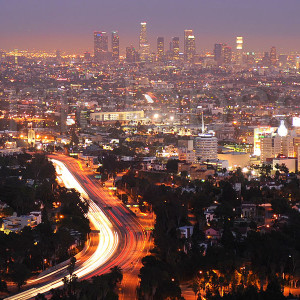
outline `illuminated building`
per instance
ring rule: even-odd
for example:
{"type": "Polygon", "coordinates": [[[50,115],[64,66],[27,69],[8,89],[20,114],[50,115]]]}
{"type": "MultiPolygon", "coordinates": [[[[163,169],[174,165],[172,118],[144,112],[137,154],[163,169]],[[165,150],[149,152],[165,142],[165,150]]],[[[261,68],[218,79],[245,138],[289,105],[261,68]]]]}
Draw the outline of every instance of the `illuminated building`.
{"type": "Polygon", "coordinates": [[[119,36],[117,31],[113,31],[112,34],[112,59],[116,61],[120,60],[119,59],[119,36]]]}
{"type": "Polygon", "coordinates": [[[147,23],[142,21],[141,26],[139,40],[139,45],[140,57],[141,61],[145,61],[148,60],[150,53],[150,45],[148,44],[147,35],[147,23]]]}
{"type": "Polygon", "coordinates": [[[280,67],[286,67],[288,62],[288,56],[286,55],[279,55],[278,58],[278,63],[280,67]]]}
{"type": "Polygon", "coordinates": [[[195,54],[195,48],[196,50],[195,43],[195,37],[193,34],[193,30],[184,30],[184,54],[185,60],[190,62],[193,61],[195,54]]]}
{"type": "Polygon", "coordinates": [[[277,136],[269,137],[263,137],[261,140],[261,153],[260,157],[261,163],[265,163],[268,158],[275,158],[279,156],[277,155],[283,155],[287,157],[294,157],[294,148],[293,137],[289,136],[286,136],[282,137],[278,135],[277,136]]]}
{"type": "Polygon", "coordinates": [[[129,63],[133,63],[139,61],[139,54],[133,46],[131,45],[130,47],[126,47],[126,61],[129,63]]]}
{"type": "Polygon", "coordinates": [[[272,66],[276,66],[277,62],[277,58],[276,49],[275,47],[272,47],[270,51],[270,63],[272,66]]]}
{"type": "Polygon", "coordinates": [[[179,60],[179,50],[180,52],[179,44],[179,37],[173,37],[172,40],[171,44],[172,50],[171,48],[172,52],[173,60],[179,60]]]}
{"type": "Polygon", "coordinates": [[[90,114],[90,118],[91,122],[103,122],[118,121],[123,122],[136,121],[140,121],[144,119],[144,111],[125,111],[121,112],[95,112],[90,114]]]}
{"type": "Polygon", "coordinates": [[[279,156],[277,155],[283,155],[287,157],[293,157],[295,156],[294,145],[294,139],[293,137],[288,135],[288,130],[285,125],[283,120],[281,120],[280,125],[277,130],[277,134],[275,135],[273,134],[268,136],[264,136],[260,138],[260,147],[261,153],[260,155],[261,163],[265,163],[268,158],[275,158],[279,156]]]}
{"type": "Polygon", "coordinates": [[[205,133],[195,137],[194,144],[194,146],[196,154],[196,159],[199,159],[198,158],[203,161],[217,159],[218,155],[217,151],[218,149],[218,141],[216,137],[214,135],[205,133]]]}
{"type": "Polygon", "coordinates": [[[242,64],[243,62],[243,37],[237,37],[236,40],[236,60],[237,64],[242,64]]]}
{"type": "Polygon", "coordinates": [[[276,170],[276,165],[282,166],[283,164],[288,168],[289,172],[295,172],[296,170],[296,165],[297,159],[293,157],[287,157],[283,155],[281,155],[278,157],[273,159],[273,170],[276,170]]]}
{"type": "Polygon", "coordinates": [[[61,58],[62,60],[60,50],[56,50],[56,59],[57,63],[61,63],[61,58]]]}
{"type": "Polygon", "coordinates": [[[277,127],[263,126],[259,127],[254,129],[254,139],[253,144],[254,144],[253,148],[254,152],[254,155],[260,156],[261,154],[261,138],[275,135],[275,133],[277,129],[277,127]]]}
{"type": "Polygon", "coordinates": [[[253,52],[247,52],[246,56],[246,60],[248,65],[253,66],[255,63],[255,53],[253,52]]]}
{"type": "Polygon", "coordinates": [[[164,57],[164,38],[162,37],[158,37],[157,40],[157,57],[158,61],[162,61],[164,57]]]}
{"type": "Polygon", "coordinates": [[[265,66],[269,66],[270,64],[270,57],[269,52],[265,52],[263,57],[262,60],[262,65],[265,66]]]}
{"type": "Polygon", "coordinates": [[[36,146],[35,145],[36,139],[35,131],[30,127],[28,130],[28,145],[32,147],[36,146]]]}
{"type": "Polygon", "coordinates": [[[231,47],[228,46],[224,46],[224,64],[231,64],[232,60],[232,51],[231,47]]]}
{"type": "Polygon", "coordinates": [[[108,37],[106,32],[99,31],[95,31],[97,32],[94,32],[94,57],[96,62],[100,62],[108,60],[108,37]]]}

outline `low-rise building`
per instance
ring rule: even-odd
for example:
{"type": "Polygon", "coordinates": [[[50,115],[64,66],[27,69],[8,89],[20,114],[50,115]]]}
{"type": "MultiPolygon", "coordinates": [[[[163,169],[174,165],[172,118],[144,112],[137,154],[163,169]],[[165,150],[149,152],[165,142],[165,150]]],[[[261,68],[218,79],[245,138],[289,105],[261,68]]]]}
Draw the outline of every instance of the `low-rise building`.
{"type": "Polygon", "coordinates": [[[17,232],[21,231],[24,227],[28,226],[30,227],[34,227],[41,223],[42,221],[41,211],[36,211],[35,212],[31,212],[30,215],[22,215],[18,217],[15,213],[14,215],[9,217],[3,218],[2,223],[1,231],[3,231],[7,234],[11,232],[17,232]]]}

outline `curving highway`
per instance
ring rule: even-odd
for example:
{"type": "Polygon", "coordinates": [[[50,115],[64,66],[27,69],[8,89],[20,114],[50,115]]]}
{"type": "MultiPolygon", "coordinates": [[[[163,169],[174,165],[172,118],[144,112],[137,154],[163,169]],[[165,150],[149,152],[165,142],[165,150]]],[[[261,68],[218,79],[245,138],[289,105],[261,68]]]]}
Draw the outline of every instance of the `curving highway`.
{"type": "MultiPolygon", "coordinates": [[[[77,260],[76,264],[75,273],[81,279],[87,279],[93,276],[105,273],[114,266],[118,265],[124,270],[124,278],[120,294],[121,299],[135,299],[138,280],[137,276],[140,266],[141,258],[145,256],[150,246],[148,237],[134,215],[115,197],[110,193],[104,190],[86,167],[76,160],[72,158],[62,155],[51,155],[50,157],[54,164],[59,178],[67,188],[74,188],[81,193],[82,197],[90,199],[90,208],[88,213],[88,217],[91,223],[92,232],[89,241],[83,251],[76,256],[77,260]]],[[[38,278],[29,281],[28,285],[29,289],[5,299],[23,300],[33,298],[39,293],[48,293],[52,288],[57,288],[63,285],[62,280],[67,274],[66,268],[68,263],[66,262],[57,266],[55,270],[51,269],[38,278]]]]}

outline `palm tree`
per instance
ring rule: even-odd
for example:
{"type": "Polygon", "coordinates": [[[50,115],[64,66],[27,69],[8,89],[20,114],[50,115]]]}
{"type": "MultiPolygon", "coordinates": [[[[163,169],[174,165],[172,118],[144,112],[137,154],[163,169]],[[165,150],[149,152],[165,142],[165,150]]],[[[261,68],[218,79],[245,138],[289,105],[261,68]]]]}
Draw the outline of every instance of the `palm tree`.
{"type": "Polygon", "coordinates": [[[193,291],[195,295],[195,299],[197,300],[197,295],[199,294],[200,290],[200,285],[198,280],[196,279],[194,279],[192,283],[189,287],[192,288],[193,291]]]}
{"type": "Polygon", "coordinates": [[[111,278],[113,286],[117,285],[116,284],[121,282],[123,278],[123,274],[122,269],[118,266],[116,266],[112,268],[111,267],[110,272],[111,278]]]}

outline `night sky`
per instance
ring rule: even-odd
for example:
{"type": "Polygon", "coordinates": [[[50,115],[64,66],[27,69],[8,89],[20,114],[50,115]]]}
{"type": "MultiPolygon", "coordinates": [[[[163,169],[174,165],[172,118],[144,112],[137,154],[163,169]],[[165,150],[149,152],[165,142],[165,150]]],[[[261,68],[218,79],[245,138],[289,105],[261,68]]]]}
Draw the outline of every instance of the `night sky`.
{"type": "Polygon", "coordinates": [[[182,39],[184,29],[193,29],[197,40],[197,50],[211,50],[215,42],[223,42],[233,46],[235,37],[239,35],[244,36],[245,50],[266,51],[273,45],[283,52],[300,50],[300,0],[167,0],[44,0],[0,0],[0,48],[10,50],[15,48],[22,49],[40,49],[51,50],[58,49],[80,53],[86,50],[92,50],[92,34],[94,30],[107,31],[118,30],[120,35],[121,53],[128,44],[138,45],[139,23],[145,20],[148,24],[148,34],[152,49],[156,49],[154,42],[158,36],[164,36],[167,44],[171,36],[178,36],[182,39]]]}

